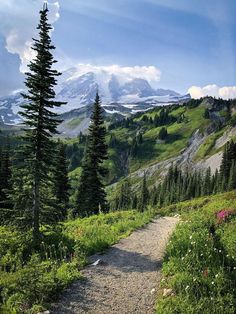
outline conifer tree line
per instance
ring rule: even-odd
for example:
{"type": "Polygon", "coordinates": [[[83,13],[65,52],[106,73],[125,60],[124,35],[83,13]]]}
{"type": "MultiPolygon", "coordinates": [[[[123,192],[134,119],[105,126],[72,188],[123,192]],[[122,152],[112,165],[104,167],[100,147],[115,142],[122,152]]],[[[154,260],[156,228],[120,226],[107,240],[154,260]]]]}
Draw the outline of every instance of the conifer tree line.
{"type": "Polygon", "coordinates": [[[193,172],[179,169],[177,166],[171,165],[166,176],[162,182],[152,189],[148,189],[146,174],[144,173],[140,188],[140,193],[136,193],[132,192],[131,184],[130,184],[129,179],[124,180],[117,192],[117,195],[111,203],[111,208],[114,210],[122,210],[130,208],[136,209],[142,211],[149,205],[152,206],[164,206],[202,196],[209,195],[221,192],[229,191],[236,188],[236,144],[232,140],[225,145],[220,168],[219,170],[217,169],[212,175],[210,167],[205,171],[197,171],[193,172]]]}

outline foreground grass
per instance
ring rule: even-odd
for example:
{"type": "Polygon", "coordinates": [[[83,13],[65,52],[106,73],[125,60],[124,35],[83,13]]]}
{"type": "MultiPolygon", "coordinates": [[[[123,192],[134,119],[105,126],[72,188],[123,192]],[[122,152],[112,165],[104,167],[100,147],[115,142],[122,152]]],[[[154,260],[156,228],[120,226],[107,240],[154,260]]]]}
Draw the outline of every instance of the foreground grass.
{"type": "Polygon", "coordinates": [[[170,206],[162,210],[165,214],[172,212],[176,212],[180,213],[182,217],[182,221],[177,227],[167,248],[163,271],[164,277],[162,281],[162,285],[165,297],[160,297],[157,306],[157,313],[160,314],[196,314],[201,313],[208,314],[231,314],[235,313],[236,301],[236,225],[236,192],[232,192],[209,197],[207,197],[170,206]]]}
{"type": "Polygon", "coordinates": [[[0,300],[2,304],[0,313],[36,313],[48,307],[46,302],[51,302],[61,291],[75,280],[81,278],[79,270],[86,264],[87,257],[96,252],[101,252],[122,238],[127,236],[134,230],[143,226],[151,220],[154,215],[154,211],[147,211],[143,214],[136,211],[126,211],[99,215],[67,222],[50,229],[43,227],[42,232],[43,236],[40,251],[31,255],[31,246],[30,233],[24,233],[5,227],[0,227],[0,300]]]}

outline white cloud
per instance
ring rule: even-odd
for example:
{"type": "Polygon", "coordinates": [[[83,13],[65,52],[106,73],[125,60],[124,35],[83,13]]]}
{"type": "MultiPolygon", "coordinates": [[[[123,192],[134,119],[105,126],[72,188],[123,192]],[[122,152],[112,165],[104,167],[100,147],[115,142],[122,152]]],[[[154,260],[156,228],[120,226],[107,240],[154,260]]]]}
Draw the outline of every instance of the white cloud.
{"type": "MultiPolygon", "coordinates": [[[[6,48],[10,53],[14,54],[18,54],[21,60],[20,71],[23,72],[27,69],[27,65],[34,56],[34,51],[30,49],[32,42],[32,37],[37,37],[37,32],[36,28],[38,23],[39,18],[38,11],[42,8],[44,0],[20,0],[1,0],[0,11],[0,31],[5,38],[6,42],[6,48]]],[[[49,21],[52,25],[59,17],[59,2],[48,2],[49,14],[49,21]]]]}
{"type": "Polygon", "coordinates": [[[202,97],[209,96],[225,99],[232,99],[236,98],[236,86],[232,86],[218,87],[217,85],[213,84],[212,85],[208,85],[204,87],[194,86],[193,86],[188,89],[188,93],[190,94],[192,98],[198,99],[202,97]]]}
{"type": "Polygon", "coordinates": [[[103,77],[109,79],[112,74],[116,75],[121,84],[135,78],[139,78],[147,80],[150,84],[155,86],[160,80],[161,75],[161,71],[157,67],[153,66],[143,66],[123,67],[118,65],[102,66],[97,66],[89,64],[79,64],[76,66],[76,70],[69,79],[74,79],[79,76],[86,73],[90,72],[94,72],[98,76],[103,77]]]}

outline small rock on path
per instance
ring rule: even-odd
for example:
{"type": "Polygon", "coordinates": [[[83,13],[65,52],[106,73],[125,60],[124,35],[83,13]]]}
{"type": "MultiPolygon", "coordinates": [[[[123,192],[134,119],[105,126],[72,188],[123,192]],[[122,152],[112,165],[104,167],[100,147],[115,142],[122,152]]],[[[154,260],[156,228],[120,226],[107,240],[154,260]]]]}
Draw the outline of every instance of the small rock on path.
{"type": "Polygon", "coordinates": [[[129,236],[110,248],[104,255],[95,255],[91,257],[91,263],[101,260],[96,266],[92,265],[85,268],[82,272],[86,279],[83,281],[76,281],[64,294],[59,303],[53,305],[52,314],[78,314],[82,313],[95,314],[144,314],[155,313],[156,296],[161,277],[161,270],[162,260],[168,239],[178,221],[178,218],[172,217],[162,217],[155,220],[144,228],[134,232],[129,236]]]}

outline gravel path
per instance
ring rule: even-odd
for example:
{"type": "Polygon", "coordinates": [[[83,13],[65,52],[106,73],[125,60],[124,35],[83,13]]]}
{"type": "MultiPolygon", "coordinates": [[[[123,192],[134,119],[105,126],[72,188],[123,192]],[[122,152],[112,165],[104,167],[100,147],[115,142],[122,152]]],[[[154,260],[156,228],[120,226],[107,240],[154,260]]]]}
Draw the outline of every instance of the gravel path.
{"type": "Polygon", "coordinates": [[[103,255],[95,255],[91,257],[91,262],[93,263],[100,259],[100,261],[96,266],[90,265],[81,272],[87,278],[83,281],[76,281],[65,293],[58,304],[54,305],[53,309],[51,313],[56,314],[88,313],[93,314],[107,314],[114,313],[119,314],[138,313],[142,314],[155,313],[156,295],[161,276],[160,274],[162,259],[168,239],[179,219],[171,217],[163,217],[155,220],[144,228],[134,232],[127,238],[122,240],[117,244],[113,246],[103,255]]]}

